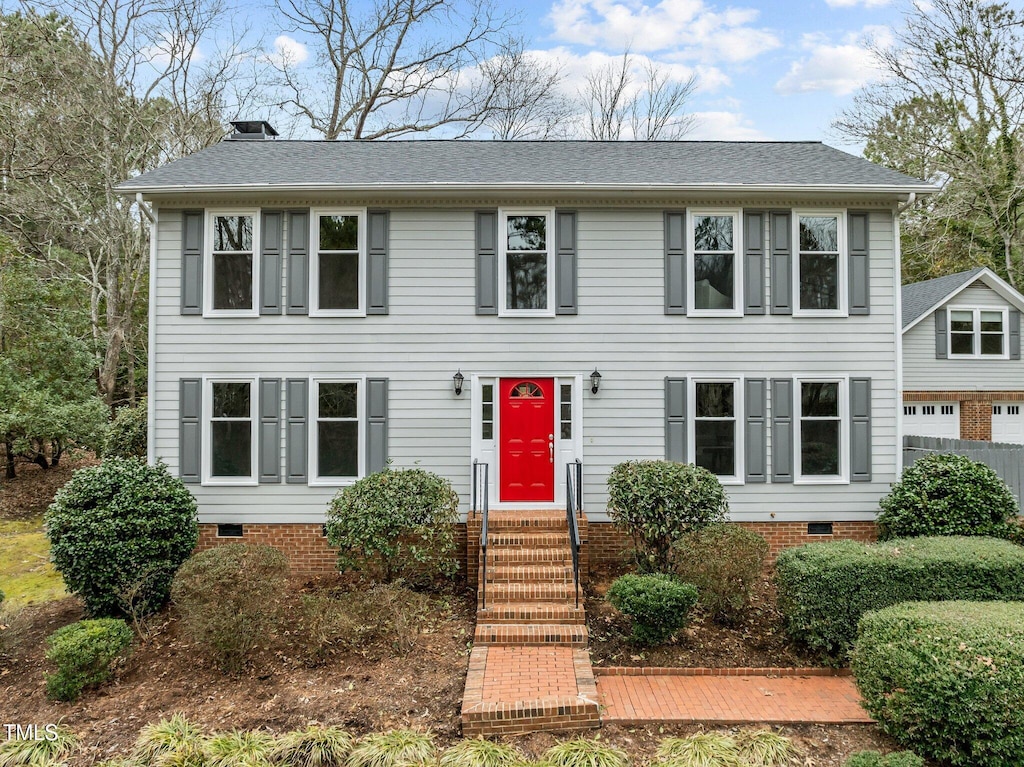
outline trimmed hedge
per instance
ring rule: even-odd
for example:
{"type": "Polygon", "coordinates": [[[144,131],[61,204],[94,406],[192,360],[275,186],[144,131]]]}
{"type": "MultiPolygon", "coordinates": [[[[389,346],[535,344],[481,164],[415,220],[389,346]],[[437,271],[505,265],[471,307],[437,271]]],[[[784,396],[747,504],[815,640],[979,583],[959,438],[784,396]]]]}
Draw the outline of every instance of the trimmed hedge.
{"type": "Polygon", "coordinates": [[[1024,600],[1024,549],[1008,541],[975,537],[923,537],[870,544],[842,541],[810,544],[781,552],[776,563],[778,598],[787,634],[813,651],[842,661],[856,638],[857,622],[864,613],[909,600],[1024,600]]]}
{"type": "Polygon", "coordinates": [[[105,619],[85,620],[62,627],[48,636],[46,657],[57,666],[57,673],[46,675],[46,694],[49,699],[61,701],[75,701],[85,687],[102,683],[112,678],[111,664],[126,654],[134,637],[133,632],[122,619],[105,619]]]}
{"type": "Polygon", "coordinates": [[[1024,605],[1017,603],[969,602],[909,602],[866,614],[861,623],[851,666],[868,711],[877,719],[881,728],[905,746],[933,761],[958,767],[1018,767],[1024,763],[1024,605]]]}
{"type": "Polygon", "coordinates": [[[616,608],[633,619],[632,640],[640,646],[652,646],[667,642],[675,632],[688,623],[690,613],[698,600],[697,586],[680,581],[672,575],[666,574],[634,575],[629,573],[618,578],[613,582],[606,595],[607,600],[616,608]]]}

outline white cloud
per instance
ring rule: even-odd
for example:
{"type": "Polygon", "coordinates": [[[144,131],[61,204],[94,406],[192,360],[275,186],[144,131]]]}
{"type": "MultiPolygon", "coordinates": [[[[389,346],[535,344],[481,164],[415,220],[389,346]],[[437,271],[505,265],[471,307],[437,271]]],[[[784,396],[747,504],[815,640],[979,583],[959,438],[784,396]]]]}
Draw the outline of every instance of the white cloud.
{"type": "Polygon", "coordinates": [[[283,66],[283,65],[294,66],[304,63],[308,58],[309,54],[306,45],[286,35],[280,35],[273,40],[273,51],[267,54],[267,59],[276,65],[283,66]]]}
{"type": "Polygon", "coordinates": [[[695,129],[685,137],[690,140],[752,141],[767,140],[769,137],[755,127],[751,121],[740,113],[725,111],[706,111],[695,113],[696,123],[695,129]]]}
{"type": "Polygon", "coordinates": [[[847,35],[838,43],[832,42],[822,33],[804,35],[800,48],[808,55],[791,64],[789,71],[775,84],[775,91],[784,94],[806,93],[823,91],[838,96],[848,95],[881,76],[873,56],[866,46],[866,39],[872,37],[877,41],[883,41],[891,34],[887,28],[865,27],[861,32],[847,35]]]}
{"type": "Polygon", "coordinates": [[[887,6],[891,3],[891,0],[826,0],[827,5],[834,8],[849,8],[858,6],[862,6],[866,8],[875,8],[887,6]]]}
{"type": "Polygon", "coordinates": [[[701,0],[664,0],[651,6],[640,0],[558,0],[552,7],[549,17],[555,29],[554,37],[565,42],[619,51],[627,47],[639,53],[672,52],[678,58],[708,62],[717,61],[736,62],[749,60],[766,51],[778,48],[782,42],[769,30],[753,26],[760,13],[755,9],[730,8],[720,12],[711,9],[701,0]]]}

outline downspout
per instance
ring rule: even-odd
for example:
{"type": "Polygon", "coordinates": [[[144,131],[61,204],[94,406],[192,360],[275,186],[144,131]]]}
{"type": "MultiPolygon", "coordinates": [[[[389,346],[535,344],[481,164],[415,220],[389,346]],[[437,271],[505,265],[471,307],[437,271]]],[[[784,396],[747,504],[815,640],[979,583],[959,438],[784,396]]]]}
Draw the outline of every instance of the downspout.
{"type": "Polygon", "coordinates": [[[916,192],[910,192],[907,200],[905,203],[897,205],[896,213],[897,217],[901,215],[906,210],[914,205],[916,201],[916,192]]]}
{"type": "Polygon", "coordinates": [[[137,193],[136,201],[140,210],[150,224],[148,335],[147,384],[147,461],[153,466],[156,462],[155,434],[156,356],[155,352],[157,287],[157,242],[158,230],[156,214],[144,200],[142,193],[137,193]]]}
{"type": "Polygon", "coordinates": [[[156,222],[156,218],[152,210],[144,200],[143,193],[139,192],[136,195],[136,202],[140,210],[153,226],[156,222]]]}
{"type": "Polygon", "coordinates": [[[897,447],[895,459],[895,473],[897,478],[902,475],[903,467],[903,332],[902,321],[902,265],[900,215],[916,203],[916,193],[911,192],[906,202],[897,205],[893,223],[895,264],[894,277],[894,309],[896,368],[895,372],[896,386],[896,423],[897,447]]]}

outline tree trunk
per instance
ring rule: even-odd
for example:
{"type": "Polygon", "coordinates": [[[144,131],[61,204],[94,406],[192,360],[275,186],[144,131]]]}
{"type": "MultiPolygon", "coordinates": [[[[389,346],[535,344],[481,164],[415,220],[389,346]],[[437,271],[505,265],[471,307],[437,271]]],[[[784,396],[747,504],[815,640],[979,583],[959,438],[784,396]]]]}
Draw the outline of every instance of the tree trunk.
{"type": "Polygon", "coordinates": [[[40,469],[47,470],[51,467],[46,458],[41,452],[37,452],[35,456],[32,460],[35,463],[40,466],[40,469]]]}
{"type": "Polygon", "coordinates": [[[6,478],[10,480],[16,477],[15,457],[13,449],[13,442],[9,439],[5,439],[6,463],[6,470],[5,474],[6,478]]]}

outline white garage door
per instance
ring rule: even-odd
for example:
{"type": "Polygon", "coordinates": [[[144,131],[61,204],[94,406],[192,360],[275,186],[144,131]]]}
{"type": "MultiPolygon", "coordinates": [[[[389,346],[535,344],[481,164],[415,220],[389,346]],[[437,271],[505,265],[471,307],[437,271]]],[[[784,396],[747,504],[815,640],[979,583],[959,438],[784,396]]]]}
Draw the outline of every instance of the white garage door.
{"type": "Polygon", "coordinates": [[[992,419],[992,438],[994,442],[1024,444],[1024,416],[1022,410],[1021,403],[994,403],[992,419]]]}
{"type": "Polygon", "coordinates": [[[959,402],[915,402],[904,404],[903,432],[907,435],[951,438],[959,439],[960,435],[959,402]]]}

